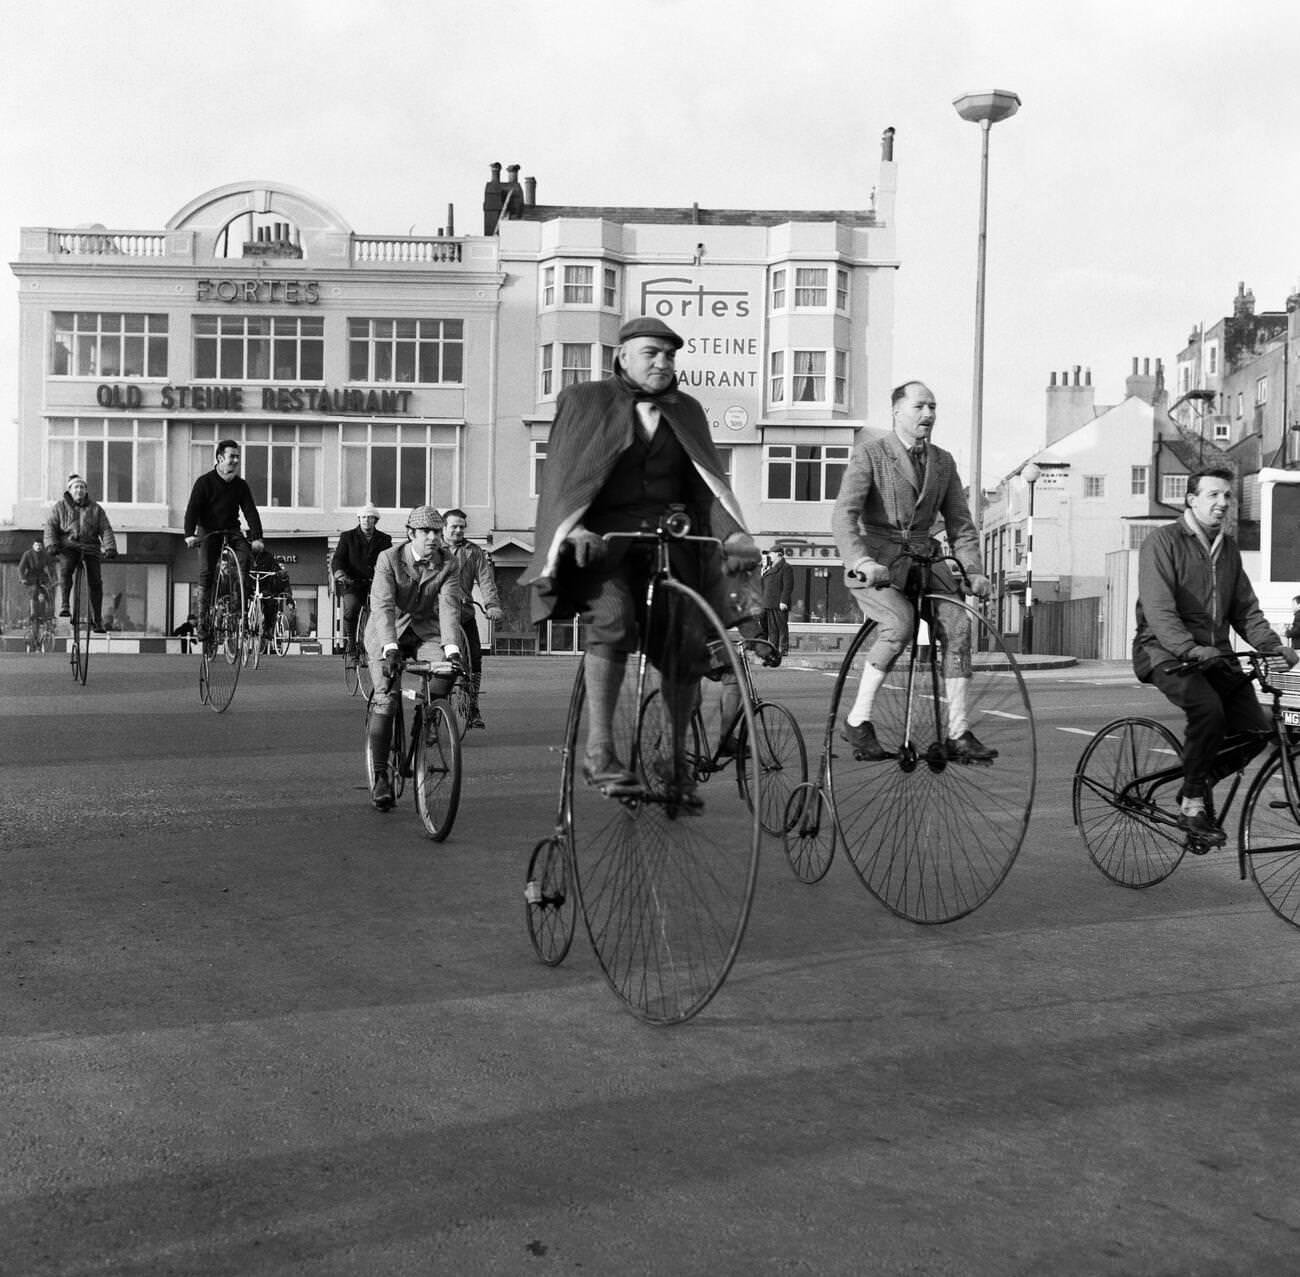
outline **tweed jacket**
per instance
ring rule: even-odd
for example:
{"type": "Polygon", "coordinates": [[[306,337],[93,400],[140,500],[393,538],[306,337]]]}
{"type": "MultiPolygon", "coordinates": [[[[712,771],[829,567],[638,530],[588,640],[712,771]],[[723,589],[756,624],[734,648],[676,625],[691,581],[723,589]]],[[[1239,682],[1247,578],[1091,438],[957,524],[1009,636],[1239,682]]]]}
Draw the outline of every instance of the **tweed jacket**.
{"type": "Polygon", "coordinates": [[[392,540],[388,533],[375,529],[368,541],[360,526],[342,532],[331,562],[331,573],[341,573],[357,585],[368,585],[374,575],[376,562],[380,554],[392,546],[392,540]]]}
{"type": "Polygon", "coordinates": [[[475,584],[479,586],[485,608],[497,608],[501,606],[495,578],[494,566],[490,555],[484,548],[467,541],[456,548],[448,547],[456,565],[463,597],[462,607],[465,611],[472,612],[472,595],[475,584]]]}
{"type": "Polygon", "coordinates": [[[381,554],[377,560],[370,596],[370,615],[365,634],[365,642],[368,652],[381,654],[394,647],[411,631],[420,642],[433,641],[464,648],[460,617],[463,596],[455,563],[445,547],[433,547],[424,569],[417,564],[410,542],[402,542],[381,554]]]}
{"type": "MultiPolygon", "coordinates": [[[[725,478],[723,464],[710,435],[708,421],[700,404],[673,384],[668,391],[654,397],[642,395],[617,375],[598,382],[580,383],[561,391],[549,440],[538,507],[534,554],[521,584],[533,585],[532,614],[534,622],[574,613],[566,593],[562,557],[566,537],[582,524],[583,516],[613,471],[619,457],[634,441],[637,398],[652,398],[661,410],[661,428],[671,428],[690,459],[706,513],[705,527],[696,526],[693,531],[722,539],[745,528],[741,509],[725,478]]],[[[719,563],[710,586],[720,586],[720,556],[713,556],[719,563]]]]}
{"type": "Polygon", "coordinates": [[[954,555],[970,575],[983,574],[978,535],[950,452],[927,443],[927,463],[922,486],[906,447],[892,430],[870,434],[856,446],[841,484],[832,519],[833,535],[847,572],[872,563],[890,567],[908,547],[932,550],[935,530],[941,525],[954,555]]]}
{"type": "Polygon", "coordinates": [[[1133,656],[1134,671],[1144,683],[1158,665],[1183,658],[1196,645],[1215,646],[1226,655],[1231,653],[1230,633],[1233,629],[1260,652],[1276,652],[1283,643],[1266,619],[1243,566],[1239,548],[1232,538],[1224,535],[1216,555],[1209,552],[1189,523],[1190,511],[1174,523],[1160,527],[1147,536],[1139,552],[1139,583],[1133,656]]]}

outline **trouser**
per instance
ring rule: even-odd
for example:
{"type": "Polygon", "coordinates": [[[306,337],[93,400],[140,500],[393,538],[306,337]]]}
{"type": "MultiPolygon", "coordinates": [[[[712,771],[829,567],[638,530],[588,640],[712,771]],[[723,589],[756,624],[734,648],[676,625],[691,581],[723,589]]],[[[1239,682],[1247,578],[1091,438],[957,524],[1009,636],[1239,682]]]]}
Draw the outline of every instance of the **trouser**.
{"type": "MultiPolygon", "coordinates": [[[[876,629],[865,655],[867,662],[881,670],[889,670],[913,638],[914,608],[902,590],[891,586],[875,588],[853,581],[848,585],[865,618],[876,622],[876,629]]],[[[950,678],[969,677],[971,672],[971,618],[964,608],[936,601],[931,615],[932,642],[941,641],[943,653],[943,675],[950,678]]]]}
{"type": "Polygon", "coordinates": [[[1179,796],[1208,796],[1213,783],[1245,765],[1268,745],[1271,722],[1257,699],[1252,681],[1234,665],[1216,661],[1208,667],[1177,674],[1177,663],[1167,663],[1152,670],[1150,681],[1187,716],[1183,756],[1184,781],[1179,796]],[[1230,752],[1221,757],[1219,751],[1227,736],[1233,733],[1249,734],[1230,752]]]}
{"type": "Polygon", "coordinates": [[[98,554],[88,554],[77,548],[65,547],[60,554],[60,574],[62,607],[71,608],[73,576],[78,562],[84,563],[90,599],[92,622],[97,625],[101,623],[103,591],[101,561],[98,554]]]}
{"type": "Polygon", "coordinates": [[[370,582],[354,584],[344,589],[341,597],[342,609],[342,621],[345,653],[351,656],[356,650],[356,625],[361,610],[368,600],[370,582]]]}
{"type": "MultiPolygon", "coordinates": [[[[206,620],[206,614],[210,601],[212,579],[221,553],[222,540],[220,536],[209,536],[201,542],[200,552],[201,556],[198,586],[199,593],[198,614],[201,626],[206,620]]],[[[251,561],[251,548],[248,541],[239,532],[233,530],[226,532],[226,538],[236,555],[245,584],[247,588],[249,566],[251,561]]]]}
{"type": "MultiPolygon", "coordinates": [[[[368,652],[367,657],[373,688],[368,739],[371,761],[376,772],[387,770],[396,705],[401,695],[401,676],[390,683],[384,672],[383,653],[368,652]]],[[[415,659],[432,662],[444,659],[444,649],[438,638],[420,642],[409,630],[399,641],[399,649],[404,659],[415,659]]]]}
{"type": "Polygon", "coordinates": [[[778,654],[785,655],[789,650],[789,630],[788,611],[778,608],[764,609],[762,620],[762,637],[774,646],[778,654]]]}

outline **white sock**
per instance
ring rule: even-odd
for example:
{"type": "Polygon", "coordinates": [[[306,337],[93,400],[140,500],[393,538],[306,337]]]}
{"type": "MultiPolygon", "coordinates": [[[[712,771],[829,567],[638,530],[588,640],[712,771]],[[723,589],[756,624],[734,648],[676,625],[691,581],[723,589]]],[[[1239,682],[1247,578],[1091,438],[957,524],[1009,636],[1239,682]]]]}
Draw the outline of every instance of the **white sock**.
{"type": "Polygon", "coordinates": [[[968,694],[970,682],[970,678],[945,678],[945,689],[948,705],[948,737],[955,740],[969,730],[968,694]]]}
{"type": "Polygon", "coordinates": [[[858,726],[870,720],[876,692],[886,675],[886,671],[880,669],[869,663],[865,663],[854,703],[846,717],[848,724],[852,726],[858,726]]]}
{"type": "Polygon", "coordinates": [[[1188,816],[1204,814],[1206,809],[1205,798],[1197,796],[1186,796],[1181,799],[1181,813],[1188,816]]]}

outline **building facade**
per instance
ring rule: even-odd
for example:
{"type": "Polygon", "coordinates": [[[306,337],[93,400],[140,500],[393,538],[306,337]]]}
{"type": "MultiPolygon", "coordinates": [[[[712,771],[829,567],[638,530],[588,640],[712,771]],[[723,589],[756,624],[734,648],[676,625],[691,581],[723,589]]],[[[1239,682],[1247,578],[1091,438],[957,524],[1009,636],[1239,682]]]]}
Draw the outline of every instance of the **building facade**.
{"type": "MultiPolygon", "coordinates": [[[[111,626],[150,641],[168,633],[193,608],[199,557],[182,543],[183,516],[193,482],[211,466],[218,439],[238,442],[269,547],[290,570],[302,638],[330,648],[336,622],[328,566],[337,538],[367,501],[381,509],[380,527],[399,537],[405,512],[418,503],[465,509],[471,537],[493,550],[507,613],[497,650],[532,650],[526,591],[518,584],[532,547],[537,493],[556,396],[564,385],[609,374],[619,327],[638,314],[660,315],[683,335],[679,380],[703,403],[751,526],[763,544],[785,544],[799,580],[793,627],[809,636],[857,624],[829,534],[831,506],[858,430],[887,422],[893,310],[895,169],[889,132],[869,209],[849,212],[538,206],[535,182],[494,165],[484,193],[484,234],[456,236],[451,223],[435,237],[360,234],[322,200],[277,183],[229,184],[197,196],[158,230],[23,228],[18,261],[20,332],[18,495],[11,530],[0,531],[0,622],[9,630],[26,610],[14,567],[74,471],[83,475],[117,529],[120,559],[104,567],[111,626]]],[[[572,629],[543,635],[543,649],[573,649],[572,629]]]]}

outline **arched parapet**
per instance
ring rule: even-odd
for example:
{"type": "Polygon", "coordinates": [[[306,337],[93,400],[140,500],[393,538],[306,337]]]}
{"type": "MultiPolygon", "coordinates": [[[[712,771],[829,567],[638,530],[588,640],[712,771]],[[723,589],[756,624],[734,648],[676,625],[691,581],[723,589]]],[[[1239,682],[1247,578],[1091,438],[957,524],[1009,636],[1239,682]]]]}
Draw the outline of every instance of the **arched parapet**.
{"type": "Polygon", "coordinates": [[[313,261],[321,265],[347,265],[353,229],[335,209],[307,193],[276,182],[237,182],[215,188],[191,200],[167,222],[167,232],[184,232],[193,236],[194,261],[252,258],[263,261],[313,261]]]}

